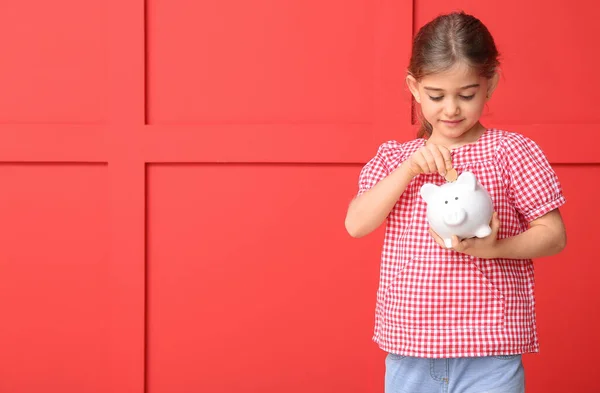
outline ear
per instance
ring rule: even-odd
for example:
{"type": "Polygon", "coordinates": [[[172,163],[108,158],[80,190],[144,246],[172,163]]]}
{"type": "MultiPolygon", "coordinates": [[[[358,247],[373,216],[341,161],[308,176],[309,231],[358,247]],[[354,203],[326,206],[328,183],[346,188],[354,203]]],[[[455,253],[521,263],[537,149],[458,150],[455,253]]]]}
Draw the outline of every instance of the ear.
{"type": "Polygon", "coordinates": [[[407,85],[416,101],[420,104],[421,102],[420,95],[418,87],[418,81],[411,75],[406,76],[406,81],[407,85]]]}
{"type": "Polygon", "coordinates": [[[421,197],[429,204],[432,199],[433,195],[437,192],[440,187],[434,184],[428,183],[426,183],[421,187],[420,192],[421,197]]]}
{"type": "Polygon", "coordinates": [[[474,174],[470,172],[466,171],[460,174],[456,182],[456,184],[461,184],[459,185],[467,186],[469,190],[474,191],[476,187],[477,183],[477,180],[474,174]]]}
{"type": "Polygon", "coordinates": [[[489,79],[488,80],[488,84],[486,100],[490,100],[498,84],[499,80],[499,73],[496,71],[493,76],[489,79]]]}

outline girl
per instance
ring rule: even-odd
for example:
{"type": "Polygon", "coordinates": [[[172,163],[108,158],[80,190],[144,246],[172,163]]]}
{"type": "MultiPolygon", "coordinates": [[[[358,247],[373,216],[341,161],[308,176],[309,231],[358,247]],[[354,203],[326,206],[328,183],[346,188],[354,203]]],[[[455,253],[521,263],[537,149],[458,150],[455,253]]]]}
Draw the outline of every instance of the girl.
{"type": "Polygon", "coordinates": [[[410,392],[524,392],[524,376],[521,354],[538,351],[534,303],[534,276],[532,259],[556,254],[566,246],[566,234],[558,208],[565,203],[559,181],[540,148],[531,140],[517,133],[483,127],[479,120],[486,102],[491,98],[498,82],[498,53],[490,31],[476,18],[462,12],[439,16],[420,29],[414,40],[406,83],[422,111],[422,126],[417,139],[403,143],[392,141],[384,143],[360,173],[358,194],[349,206],[345,223],[347,231],[354,237],[366,236],[387,220],[376,309],[374,341],[387,353],[385,385],[387,393],[410,392]],[[418,192],[424,183],[444,184],[446,172],[451,169],[472,172],[492,196],[495,212],[491,223],[492,235],[479,239],[453,239],[452,248],[446,248],[438,235],[428,228],[425,203],[418,192]]]}

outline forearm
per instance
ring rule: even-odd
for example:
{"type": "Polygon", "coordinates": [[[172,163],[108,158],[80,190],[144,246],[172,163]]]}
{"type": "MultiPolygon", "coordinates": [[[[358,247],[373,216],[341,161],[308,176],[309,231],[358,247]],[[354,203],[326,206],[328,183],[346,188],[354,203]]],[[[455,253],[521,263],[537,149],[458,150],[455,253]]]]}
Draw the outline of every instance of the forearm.
{"type": "Polygon", "coordinates": [[[509,259],[532,259],[554,255],[563,250],[566,245],[566,234],[562,225],[558,226],[535,225],[519,235],[503,239],[499,239],[497,245],[497,257],[509,259]]]}
{"type": "Polygon", "coordinates": [[[409,166],[402,165],[392,172],[386,177],[380,181],[371,189],[354,199],[349,206],[345,222],[346,229],[351,236],[358,238],[366,235],[370,233],[380,226],[385,220],[413,177],[408,167],[409,166]]]}

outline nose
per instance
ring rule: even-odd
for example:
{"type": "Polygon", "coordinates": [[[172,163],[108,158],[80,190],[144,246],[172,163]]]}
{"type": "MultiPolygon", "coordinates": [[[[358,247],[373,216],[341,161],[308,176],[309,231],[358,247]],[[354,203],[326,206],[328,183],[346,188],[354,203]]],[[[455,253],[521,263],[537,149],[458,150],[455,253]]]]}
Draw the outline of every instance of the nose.
{"type": "Polygon", "coordinates": [[[452,118],[457,116],[460,115],[460,107],[458,102],[454,99],[450,99],[446,101],[446,105],[444,107],[444,114],[448,119],[452,119],[452,118]]]}
{"type": "Polygon", "coordinates": [[[448,225],[449,226],[457,226],[461,224],[466,220],[467,216],[466,212],[465,210],[461,208],[457,208],[457,209],[450,211],[446,212],[446,214],[444,214],[443,219],[444,223],[448,225]]]}

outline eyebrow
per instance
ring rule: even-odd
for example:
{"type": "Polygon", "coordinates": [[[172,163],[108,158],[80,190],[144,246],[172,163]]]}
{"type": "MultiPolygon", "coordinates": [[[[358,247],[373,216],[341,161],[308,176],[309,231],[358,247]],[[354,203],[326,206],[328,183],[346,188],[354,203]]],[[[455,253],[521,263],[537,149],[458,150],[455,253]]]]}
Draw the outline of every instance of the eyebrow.
{"type": "MultiPolygon", "coordinates": [[[[444,89],[425,86],[424,88],[425,90],[438,91],[445,91],[443,90],[444,89]]],[[[477,84],[472,84],[460,88],[460,90],[463,90],[474,87],[478,87],[481,85],[477,84]]]]}

